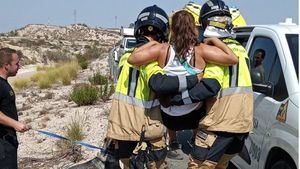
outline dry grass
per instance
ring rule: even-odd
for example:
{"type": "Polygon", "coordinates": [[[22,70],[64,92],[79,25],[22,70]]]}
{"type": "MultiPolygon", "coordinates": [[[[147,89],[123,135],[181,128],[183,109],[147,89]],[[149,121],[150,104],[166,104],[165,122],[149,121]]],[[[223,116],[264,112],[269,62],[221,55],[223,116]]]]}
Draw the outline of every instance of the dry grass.
{"type": "Polygon", "coordinates": [[[59,63],[54,66],[50,67],[38,67],[37,70],[42,71],[36,74],[31,77],[31,81],[33,81],[37,83],[37,84],[41,89],[50,88],[52,85],[53,84],[57,82],[61,82],[64,85],[70,85],[72,80],[77,77],[78,72],[80,69],[80,67],[77,62],[73,61],[72,62],[64,63],[59,63]]]}
{"type": "Polygon", "coordinates": [[[39,78],[40,80],[43,75],[43,73],[36,73],[38,74],[34,74],[34,75],[30,77],[30,80],[34,82],[38,82],[39,80],[39,78]]]}
{"type": "Polygon", "coordinates": [[[29,78],[20,79],[13,82],[13,86],[15,90],[19,91],[29,86],[30,83],[33,82],[37,84],[40,89],[44,89],[49,88],[55,83],[60,82],[64,85],[70,85],[72,80],[75,79],[80,69],[78,62],[74,61],[70,61],[72,62],[64,63],[59,63],[54,66],[48,67],[50,66],[42,66],[44,67],[38,66],[37,69],[38,73],[37,73],[33,75],[29,78]]]}
{"type": "Polygon", "coordinates": [[[41,79],[39,79],[37,83],[40,89],[44,89],[49,88],[51,87],[52,83],[49,77],[47,76],[43,76],[45,77],[41,77],[41,79]]]}
{"type": "Polygon", "coordinates": [[[30,81],[30,79],[28,78],[23,78],[25,79],[20,79],[16,80],[13,82],[13,86],[15,90],[19,91],[25,88],[29,85],[30,81]]]}
{"type": "Polygon", "coordinates": [[[68,72],[61,72],[60,79],[61,77],[61,81],[63,85],[70,85],[71,83],[71,79],[72,81],[71,76],[68,72]]]}
{"type": "Polygon", "coordinates": [[[79,115],[78,111],[77,113],[76,111],[75,116],[72,117],[70,122],[67,126],[66,136],[73,142],[83,140],[85,136],[84,135],[84,130],[86,118],[84,115],[79,115]]]}
{"type": "Polygon", "coordinates": [[[68,159],[74,162],[78,162],[82,157],[81,150],[81,146],[74,143],[75,141],[79,141],[83,140],[85,136],[84,131],[86,119],[86,116],[83,114],[80,115],[77,111],[75,114],[76,115],[72,117],[70,122],[66,127],[65,137],[66,137],[71,141],[67,141],[61,140],[57,141],[56,144],[57,145],[59,150],[58,152],[59,154],[57,155],[68,159]]]}

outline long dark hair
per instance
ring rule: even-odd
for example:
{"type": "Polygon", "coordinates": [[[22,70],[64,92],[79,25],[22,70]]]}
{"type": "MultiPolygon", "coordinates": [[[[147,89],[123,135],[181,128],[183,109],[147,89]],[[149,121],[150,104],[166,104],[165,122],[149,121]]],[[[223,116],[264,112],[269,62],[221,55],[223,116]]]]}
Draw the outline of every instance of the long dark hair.
{"type": "Polygon", "coordinates": [[[171,39],[171,43],[175,44],[176,48],[176,52],[180,57],[185,55],[185,53],[191,48],[189,47],[194,47],[198,42],[198,31],[193,18],[192,14],[184,10],[182,10],[175,13],[172,18],[172,23],[171,28],[172,34],[171,39]]]}

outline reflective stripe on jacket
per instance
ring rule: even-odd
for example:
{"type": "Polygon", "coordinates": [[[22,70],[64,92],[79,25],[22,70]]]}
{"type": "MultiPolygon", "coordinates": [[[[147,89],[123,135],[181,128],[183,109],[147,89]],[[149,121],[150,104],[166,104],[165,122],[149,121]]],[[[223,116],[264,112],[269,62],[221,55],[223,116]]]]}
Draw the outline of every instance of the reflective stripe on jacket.
{"type": "Polygon", "coordinates": [[[249,71],[248,65],[247,63],[249,60],[247,53],[243,46],[239,44],[236,40],[230,39],[226,39],[222,41],[224,41],[228,46],[235,54],[238,58],[239,61],[238,64],[231,66],[223,66],[211,64],[207,64],[205,69],[204,78],[212,78],[217,79],[221,86],[221,89],[216,97],[212,99],[210,99],[206,102],[207,110],[207,115],[200,122],[199,127],[206,130],[211,131],[220,131],[236,133],[245,133],[251,131],[253,126],[253,97],[252,84],[249,71]]]}

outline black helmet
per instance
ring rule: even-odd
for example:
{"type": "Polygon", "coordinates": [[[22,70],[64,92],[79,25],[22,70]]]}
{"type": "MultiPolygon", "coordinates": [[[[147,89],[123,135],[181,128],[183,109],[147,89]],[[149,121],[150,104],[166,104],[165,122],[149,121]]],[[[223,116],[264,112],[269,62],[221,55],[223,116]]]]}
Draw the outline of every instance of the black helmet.
{"type": "Polygon", "coordinates": [[[158,37],[158,41],[162,42],[163,41],[167,41],[168,35],[168,25],[169,19],[168,21],[168,16],[164,10],[155,5],[144,8],[138,16],[134,27],[134,35],[137,40],[140,36],[150,34],[154,32],[156,33],[158,37]]]}
{"type": "Polygon", "coordinates": [[[207,19],[214,16],[227,16],[231,18],[231,14],[228,6],[221,0],[210,0],[203,4],[203,5],[200,11],[199,23],[202,23],[203,28],[205,29],[207,24],[207,19]]]}

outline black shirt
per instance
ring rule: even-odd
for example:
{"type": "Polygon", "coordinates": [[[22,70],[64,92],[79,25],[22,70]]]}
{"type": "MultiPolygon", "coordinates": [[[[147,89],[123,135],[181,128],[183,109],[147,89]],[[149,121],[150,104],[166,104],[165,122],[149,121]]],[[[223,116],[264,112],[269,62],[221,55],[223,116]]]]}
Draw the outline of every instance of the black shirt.
{"type": "MultiPolygon", "coordinates": [[[[7,116],[13,119],[18,121],[18,117],[17,112],[15,100],[15,94],[12,88],[8,82],[8,81],[0,77],[0,111],[6,115],[7,116]]],[[[15,129],[4,125],[0,124],[0,134],[4,133],[3,132],[7,133],[8,132],[15,135],[16,132],[15,129]]]]}

